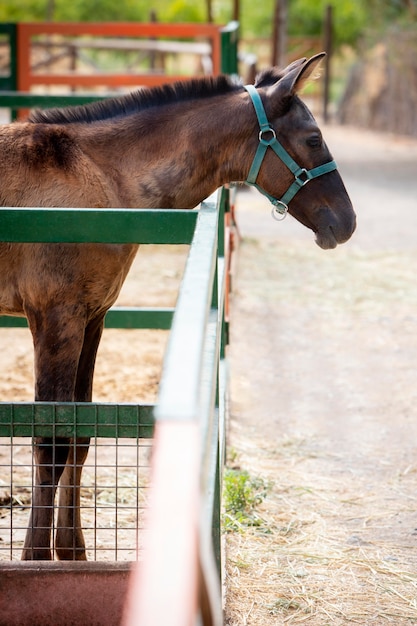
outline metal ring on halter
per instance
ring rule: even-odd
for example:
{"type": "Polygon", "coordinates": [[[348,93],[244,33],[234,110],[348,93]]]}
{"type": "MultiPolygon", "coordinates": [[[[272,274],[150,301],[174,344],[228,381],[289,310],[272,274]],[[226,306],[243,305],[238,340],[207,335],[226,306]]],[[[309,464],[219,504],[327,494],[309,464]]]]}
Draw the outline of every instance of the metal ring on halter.
{"type": "Polygon", "coordinates": [[[277,221],[282,221],[286,216],[288,212],[288,206],[284,203],[278,200],[277,200],[272,204],[274,205],[271,212],[272,217],[277,221]],[[278,208],[278,205],[280,205],[280,208],[278,208]]]}
{"type": "Polygon", "coordinates": [[[276,134],[274,129],[270,127],[269,128],[261,129],[259,133],[259,142],[265,145],[268,145],[276,139],[276,134]],[[271,135],[270,139],[264,139],[263,136],[266,133],[271,133],[271,135]]]}

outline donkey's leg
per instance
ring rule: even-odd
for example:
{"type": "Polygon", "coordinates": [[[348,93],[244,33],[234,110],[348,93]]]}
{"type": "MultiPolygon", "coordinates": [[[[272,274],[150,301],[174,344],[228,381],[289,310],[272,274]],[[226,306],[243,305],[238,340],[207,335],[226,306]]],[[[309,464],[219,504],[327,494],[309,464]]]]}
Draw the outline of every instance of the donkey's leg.
{"type": "Polygon", "coordinates": [[[56,486],[65,466],[69,449],[68,444],[69,439],[56,440],[54,441],[50,438],[35,438],[33,453],[35,469],[33,478],[34,482],[32,494],[32,507],[22,555],[22,560],[51,560],[50,544],[56,486]]]}
{"type": "Polygon", "coordinates": [[[81,439],[71,441],[66,467],[61,478],[58,492],[59,498],[55,547],[57,557],[61,560],[86,560],[85,543],[82,528],[80,509],[80,489],[82,469],[88,454],[89,446],[89,438],[81,439]]]}
{"type": "MultiPolygon", "coordinates": [[[[68,308],[63,306],[49,309],[47,314],[43,316],[40,312],[26,311],[33,338],[35,357],[35,400],[40,401],[73,401],[77,368],[83,340],[85,323],[81,316],[69,315],[68,308]]],[[[36,438],[33,451],[35,467],[31,514],[22,555],[24,560],[51,559],[50,543],[54,509],[54,503],[56,488],[66,464],[69,448],[69,438],[54,441],[50,438],[36,438]]]]}
{"type": "MultiPolygon", "coordinates": [[[[55,547],[58,558],[62,560],[82,560],[86,559],[80,512],[80,486],[82,469],[88,453],[89,439],[79,437],[71,447],[66,467],[60,481],[58,515],[55,547]]],[[[102,333],[104,322],[104,314],[88,323],[86,328],[83,346],[78,367],[74,397],[76,401],[87,402],[92,401],[92,391],[94,367],[98,347],[102,333]]]]}

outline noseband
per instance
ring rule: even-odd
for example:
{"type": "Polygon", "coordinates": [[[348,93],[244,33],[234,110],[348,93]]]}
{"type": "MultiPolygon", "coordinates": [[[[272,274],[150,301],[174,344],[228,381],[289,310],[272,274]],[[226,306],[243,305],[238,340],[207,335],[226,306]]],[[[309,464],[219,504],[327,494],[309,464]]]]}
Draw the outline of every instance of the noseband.
{"type": "Polygon", "coordinates": [[[288,211],[288,204],[300,189],[311,180],[322,175],[337,169],[337,165],[334,160],[309,170],[299,166],[284,148],[277,138],[275,131],[271,126],[268,120],[259,94],[253,85],[246,85],[245,88],[248,92],[253,103],[260,127],[259,138],[259,144],[247,178],[245,182],[250,185],[254,186],[264,195],[268,198],[273,205],[272,215],[275,219],[280,220],[284,219],[288,211]],[[272,148],[275,153],[294,175],[294,181],[280,199],[276,199],[260,187],[256,182],[260,169],[268,147],[272,148]]]}

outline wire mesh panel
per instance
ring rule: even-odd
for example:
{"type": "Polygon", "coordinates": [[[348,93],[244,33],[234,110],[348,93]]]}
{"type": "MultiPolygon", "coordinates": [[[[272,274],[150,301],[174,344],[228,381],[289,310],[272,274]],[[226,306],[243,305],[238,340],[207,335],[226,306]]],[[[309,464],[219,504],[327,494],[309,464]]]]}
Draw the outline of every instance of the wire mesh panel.
{"type": "MultiPolygon", "coordinates": [[[[35,406],[27,404],[26,411],[19,409],[6,424],[9,404],[0,406],[0,434],[4,434],[6,429],[17,432],[31,428],[33,436],[42,436],[51,430],[51,415],[54,416],[52,429],[55,433],[53,448],[54,466],[59,467],[60,448],[68,445],[68,440],[62,437],[65,430],[74,429],[85,446],[92,429],[98,435],[107,430],[110,435],[121,434],[116,437],[93,436],[82,473],[80,497],[81,525],[85,540],[88,559],[98,561],[130,561],[140,558],[141,546],[149,480],[149,471],[152,442],[150,436],[153,426],[149,408],[144,417],[138,418],[138,407],[125,407],[126,416],[120,405],[101,405],[110,411],[87,411],[87,422],[95,414],[96,424],[87,423],[81,407],[81,412],[74,411],[74,421],[85,421],[76,425],[63,423],[69,412],[65,406],[63,412],[53,405],[45,405],[49,410],[39,413],[46,415],[45,424],[41,421],[35,406]],[[30,414],[33,420],[31,425],[26,423],[30,414]]],[[[24,436],[0,436],[0,560],[20,560],[30,514],[36,468],[32,454],[32,437],[24,436]]],[[[55,499],[51,547],[54,548],[59,506],[59,487],[55,499]]]]}

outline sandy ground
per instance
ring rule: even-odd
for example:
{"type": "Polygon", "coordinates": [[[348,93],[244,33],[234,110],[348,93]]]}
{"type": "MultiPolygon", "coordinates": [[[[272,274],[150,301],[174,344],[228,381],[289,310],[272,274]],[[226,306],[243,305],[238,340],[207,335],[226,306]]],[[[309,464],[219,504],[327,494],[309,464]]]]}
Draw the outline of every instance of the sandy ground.
{"type": "Polygon", "coordinates": [[[267,202],[250,192],[243,196],[238,213],[243,238],[237,258],[232,315],[231,370],[232,415],[229,437],[230,464],[270,483],[270,491],[258,511],[264,521],[259,529],[246,529],[228,536],[228,590],[227,623],[232,626],[278,624],[417,624],[417,467],[416,463],[417,287],[417,142],[345,128],[329,127],[324,134],[338,163],[358,216],[358,229],[350,242],[330,252],[317,249],[309,232],[290,219],[279,224],[271,223],[267,202]]]}

